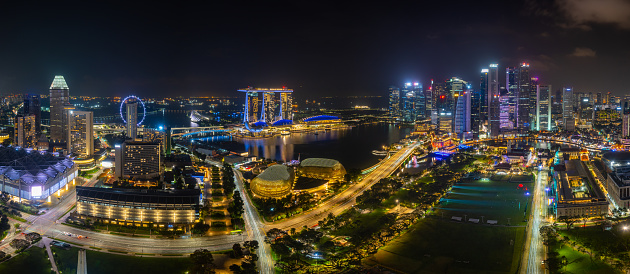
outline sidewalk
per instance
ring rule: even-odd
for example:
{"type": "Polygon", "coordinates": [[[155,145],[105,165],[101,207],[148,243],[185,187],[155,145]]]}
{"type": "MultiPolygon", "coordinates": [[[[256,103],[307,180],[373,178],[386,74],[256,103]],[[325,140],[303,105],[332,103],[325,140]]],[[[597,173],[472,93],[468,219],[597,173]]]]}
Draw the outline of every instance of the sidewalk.
{"type": "Polygon", "coordinates": [[[47,253],[48,253],[48,257],[51,263],[52,267],[52,268],[55,272],[55,273],[59,274],[58,268],[57,268],[52,251],[50,247],[50,241],[51,243],[52,239],[46,237],[42,237],[41,244],[43,244],[46,249],[47,253]]]}

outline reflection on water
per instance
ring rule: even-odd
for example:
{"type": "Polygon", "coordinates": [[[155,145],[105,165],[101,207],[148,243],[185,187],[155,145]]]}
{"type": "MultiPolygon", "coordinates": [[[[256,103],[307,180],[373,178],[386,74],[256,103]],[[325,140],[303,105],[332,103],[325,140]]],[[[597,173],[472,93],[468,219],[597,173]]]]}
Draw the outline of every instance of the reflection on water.
{"type": "Polygon", "coordinates": [[[260,158],[268,158],[285,161],[301,158],[324,157],[338,160],[347,168],[366,168],[378,162],[384,156],[376,156],[372,154],[372,150],[380,150],[384,147],[400,140],[410,133],[411,128],[400,128],[394,125],[384,124],[373,124],[357,126],[350,129],[339,129],[327,131],[320,131],[317,135],[312,132],[308,133],[295,133],[263,139],[245,139],[237,138],[236,140],[244,145],[244,149],[252,156],[256,156],[260,158]]]}

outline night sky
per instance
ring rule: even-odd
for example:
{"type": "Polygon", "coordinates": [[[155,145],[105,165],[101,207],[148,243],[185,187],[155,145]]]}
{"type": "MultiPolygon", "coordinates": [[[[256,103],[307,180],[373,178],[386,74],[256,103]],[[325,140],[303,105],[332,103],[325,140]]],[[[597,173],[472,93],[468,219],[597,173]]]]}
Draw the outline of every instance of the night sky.
{"type": "Polygon", "coordinates": [[[539,76],[541,83],[554,85],[554,90],[564,85],[571,85],[579,92],[610,92],[620,96],[629,93],[628,81],[630,54],[630,2],[623,0],[567,0],[551,2],[541,1],[467,1],[406,4],[387,0],[377,4],[342,4],[335,2],[306,1],[276,2],[206,1],[213,4],[205,6],[176,6],[174,0],[168,5],[153,3],[144,5],[112,4],[62,5],[53,0],[41,4],[3,3],[0,9],[0,92],[4,94],[22,92],[46,93],[55,74],[65,75],[72,95],[209,96],[235,95],[235,89],[249,86],[294,88],[300,98],[341,95],[386,95],[388,85],[418,80],[426,87],[431,79],[440,80],[457,76],[478,85],[480,70],[495,61],[503,68],[525,61],[531,64],[532,76],[539,76]]]}

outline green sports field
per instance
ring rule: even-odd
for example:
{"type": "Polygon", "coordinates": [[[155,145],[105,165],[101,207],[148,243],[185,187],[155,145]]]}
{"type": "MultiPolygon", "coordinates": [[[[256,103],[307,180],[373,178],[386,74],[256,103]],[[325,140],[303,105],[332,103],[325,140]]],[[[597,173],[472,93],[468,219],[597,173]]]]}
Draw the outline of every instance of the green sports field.
{"type": "Polygon", "coordinates": [[[375,255],[366,260],[366,264],[377,264],[402,273],[516,273],[519,264],[525,233],[525,227],[531,196],[526,192],[532,192],[533,178],[520,176],[517,182],[510,182],[508,177],[501,181],[485,180],[467,180],[454,186],[449,194],[436,206],[436,210],[426,218],[419,221],[404,234],[379,250],[375,255]],[[484,221],[495,220],[499,223],[495,225],[481,224],[482,215],[484,221]],[[464,222],[464,218],[480,219],[479,223],[464,222]],[[462,222],[450,220],[452,216],[462,217],[462,222]]]}

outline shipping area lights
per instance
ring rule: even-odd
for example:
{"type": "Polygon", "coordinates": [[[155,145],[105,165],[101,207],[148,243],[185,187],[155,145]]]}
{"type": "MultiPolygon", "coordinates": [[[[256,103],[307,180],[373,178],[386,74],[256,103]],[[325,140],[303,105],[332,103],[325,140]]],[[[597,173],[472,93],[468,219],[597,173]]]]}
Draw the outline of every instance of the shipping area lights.
{"type": "Polygon", "coordinates": [[[126,103],[128,100],[133,99],[137,100],[142,105],[143,111],[143,116],[141,120],[137,123],[137,126],[140,126],[144,120],[146,116],[146,108],[144,103],[139,97],[132,95],[125,98],[121,101],[120,108],[120,115],[125,125],[127,122],[123,114],[123,107],[126,103]]]}

